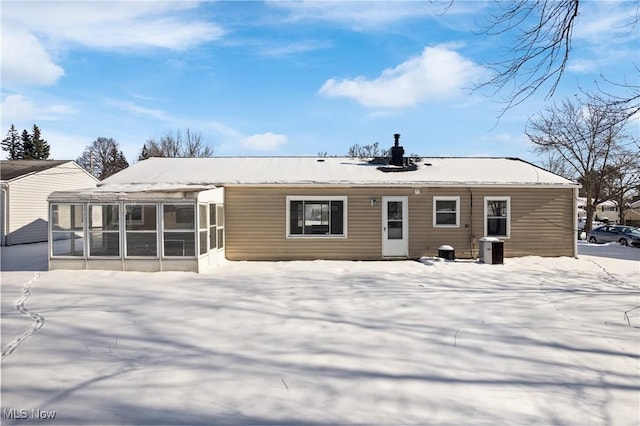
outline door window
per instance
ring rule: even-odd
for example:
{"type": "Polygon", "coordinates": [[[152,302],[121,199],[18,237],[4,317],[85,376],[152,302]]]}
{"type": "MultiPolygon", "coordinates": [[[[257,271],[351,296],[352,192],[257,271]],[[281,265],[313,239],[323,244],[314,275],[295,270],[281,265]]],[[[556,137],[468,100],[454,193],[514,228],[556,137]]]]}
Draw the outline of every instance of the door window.
{"type": "Polygon", "coordinates": [[[388,230],[387,234],[389,240],[399,239],[403,239],[403,210],[402,201],[389,201],[387,204],[387,226],[388,230]]]}

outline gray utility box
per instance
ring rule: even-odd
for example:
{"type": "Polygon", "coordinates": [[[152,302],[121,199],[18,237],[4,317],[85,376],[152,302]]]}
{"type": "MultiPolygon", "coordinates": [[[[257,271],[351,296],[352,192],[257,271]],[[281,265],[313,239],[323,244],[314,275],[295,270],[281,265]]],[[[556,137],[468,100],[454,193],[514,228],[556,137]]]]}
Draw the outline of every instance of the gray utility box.
{"type": "Polygon", "coordinates": [[[504,242],[496,238],[492,237],[484,237],[479,240],[479,257],[481,262],[488,264],[504,264],[504,242]]]}

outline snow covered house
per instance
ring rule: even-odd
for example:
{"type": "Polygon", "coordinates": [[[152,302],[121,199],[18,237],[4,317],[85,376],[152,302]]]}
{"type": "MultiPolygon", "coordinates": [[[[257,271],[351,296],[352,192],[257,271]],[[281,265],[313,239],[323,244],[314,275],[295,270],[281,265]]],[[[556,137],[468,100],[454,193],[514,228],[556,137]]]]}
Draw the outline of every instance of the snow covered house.
{"type": "Polygon", "coordinates": [[[629,204],[628,209],[625,216],[625,225],[634,226],[640,227],[640,200],[636,200],[636,201],[629,204]]]}
{"type": "Polygon", "coordinates": [[[263,261],[317,259],[357,260],[404,259],[438,254],[438,246],[445,244],[454,246],[456,257],[474,258],[478,256],[478,240],[487,235],[504,240],[504,256],[576,256],[577,184],[519,159],[509,158],[424,158],[411,164],[401,157],[399,161],[392,156],[391,164],[347,158],[319,157],[152,158],[140,162],[101,182],[97,188],[86,191],[55,192],[50,196],[52,233],[67,233],[74,243],[61,248],[51,247],[50,268],[85,268],[152,271],[177,270],[203,271],[222,259],[263,261]]]}
{"type": "Polygon", "coordinates": [[[0,245],[9,245],[47,241],[48,235],[48,209],[47,196],[54,190],[72,190],[96,186],[97,180],[73,161],[67,160],[0,160],[0,245]]]}
{"type": "MultiPolygon", "coordinates": [[[[620,220],[618,204],[615,200],[607,200],[602,202],[601,202],[595,206],[594,217],[594,221],[600,222],[619,223],[620,220]]],[[[587,197],[578,197],[578,219],[586,217],[586,211],[587,197]]]]}

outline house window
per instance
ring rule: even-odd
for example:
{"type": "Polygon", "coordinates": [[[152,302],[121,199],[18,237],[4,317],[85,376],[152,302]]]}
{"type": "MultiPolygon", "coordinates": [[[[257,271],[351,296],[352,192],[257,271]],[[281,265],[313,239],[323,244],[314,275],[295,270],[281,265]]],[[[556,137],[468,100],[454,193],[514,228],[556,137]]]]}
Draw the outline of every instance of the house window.
{"type": "Polygon", "coordinates": [[[120,257],[120,236],[119,215],[120,209],[118,204],[112,204],[96,205],[89,205],[89,256],[110,256],[120,257]]]}
{"type": "Polygon", "coordinates": [[[346,237],[346,205],[347,197],[301,197],[287,196],[287,210],[288,236],[329,237],[346,237]]]}
{"type": "Polygon", "coordinates": [[[163,255],[169,257],[195,256],[195,206],[192,204],[163,204],[163,255]]]}
{"type": "Polygon", "coordinates": [[[459,223],[460,213],[459,209],[460,203],[460,197],[456,196],[448,197],[438,197],[433,198],[433,227],[459,227],[459,223]]]}
{"type": "Polygon", "coordinates": [[[485,197],[485,236],[509,238],[510,234],[510,197],[485,197]]]}
{"type": "Polygon", "coordinates": [[[153,204],[125,204],[125,222],[126,256],[130,256],[157,257],[157,205],[153,204]]]}
{"type": "Polygon", "coordinates": [[[51,204],[52,256],[63,256],[84,257],[84,206],[81,204],[51,204]]]}

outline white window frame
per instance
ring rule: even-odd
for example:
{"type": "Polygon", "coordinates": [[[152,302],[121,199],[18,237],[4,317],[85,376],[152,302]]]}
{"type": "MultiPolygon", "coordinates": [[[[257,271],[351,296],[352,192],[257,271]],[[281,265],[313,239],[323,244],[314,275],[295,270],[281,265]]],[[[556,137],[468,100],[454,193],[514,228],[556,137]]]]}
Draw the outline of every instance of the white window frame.
{"type": "MultiPolygon", "coordinates": [[[[122,244],[123,253],[125,259],[158,259],[162,248],[161,225],[160,227],[161,213],[161,208],[159,203],[151,202],[126,202],[122,204],[122,227],[124,238],[122,244]],[[145,205],[155,206],[155,230],[131,230],[127,229],[126,210],[128,206],[147,206],[145,205]],[[142,255],[132,255],[128,253],[128,236],[129,232],[141,234],[142,233],[155,234],[156,238],[156,251],[155,255],[144,256],[142,255]]],[[[136,219],[131,220],[132,225],[144,223],[144,208],[142,212],[143,221],[136,219]]]]}
{"type": "Polygon", "coordinates": [[[286,221],[285,225],[286,233],[286,238],[296,239],[300,238],[305,239],[346,239],[348,234],[347,223],[348,225],[348,196],[286,196],[286,221]],[[343,201],[343,234],[291,234],[290,223],[291,212],[290,211],[291,201],[343,201]]]}
{"type": "Polygon", "coordinates": [[[197,256],[206,256],[209,252],[209,234],[210,230],[209,221],[209,204],[207,203],[201,202],[197,204],[197,213],[198,227],[197,232],[198,236],[196,246],[197,244],[197,256]],[[206,250],[201,254],[201,246],[204,242],[206,245],[206,250]],[[201,208],[204,208],[204,217],[201,213],[201,208]],[[204,239],[202,237],[202,232],[206,233],[204,239]]]}
{"type": "Polygon", "coordinates": [[[433,227],[451,228],[455,228],[460,227],[460,196],[433,196],[433,227]],[[456,205],[455,216],[456,214],[455,224],[437,224],[437,201],[455,201],[456,205]]]}
{"type": "Polygon", "coordinates": [[[87,246],[87,208],[85,203],[75,202],[51,202],[49,205],[49,224],[50,257],[55,258],[85,259],[87,254],[88,247],[87,246]],[[82,215],[81,219],[82,227],[80,228],[74,228],[73,226],[67,230],[54,230],[53,226],[54,222],[54,214],[53,207],[54,205],[59,206],[67,206],[71,207],[76,206],[80,206],[82,215]],[[78,255],[70,254],[54,254],[54,246],[57,241],[63,241],[61,240],[56,240],[55,235],[75,234],[72,243],[74,248],[71,252],[75,252],[75,243],[77,234],[81,234],[81,239],[82,254],[78,255]]]}
{"type": "Polygon", "coordinates": [[[510,239],[511,215],[511,196],[484,196],[484,236],[496,237],[503,239],[510,239]],[[506,201],[507,208],[506,221],[506,235],[489,235],[488,232],[488,211],[489,213],[488,204],[491,201],[506,201]]]}
{"type": "Polygon", "coordinates": [[[199,229],[197,220],[198,208],[198,203],[190,203],[178,202],[174,203],[170,202],[161,203],[160,213],[161,225],[161,238],[160,236],[161,245],[160,249],[162,254],[162,258],[171,259],[189,259],[198,257],[199,249],[198,241],[199,229]],[[187,206],[192,207],[194,211],[192,216],[193,222],[193,229],[178,228],[176,229],[167,229],[165,226],[165,210],[166,206],[187,206]],[[194,255],[169,255],[165,254],[165,234],[173,234],[187,233],[190,232],[194,234],[194,255]]]}
{"type": "Polygon", "coordinates": [[[215,203],[216,213],[216,250],[221,250],[225,249],[226,242],[225,227],[225,205],[222,203],[215,203]]]}
{"type": "Polygon", "coordinates": [[[99,203],[87,203],[87,233],[86,235],[88,258],[122,259],[123,245],[122,223],[123,211],[122,203],[110,202],[99,203]],[[118,230],[96,230],[91,227],[91,211],[92,207],[101,207],[104,206],[118,206],[118,230]],[[91,253],[91,235],[93,231],[98,231],[104,234],[118,234],[118,241],[119,251],[118,255],[95,255],[91,253]]]}

